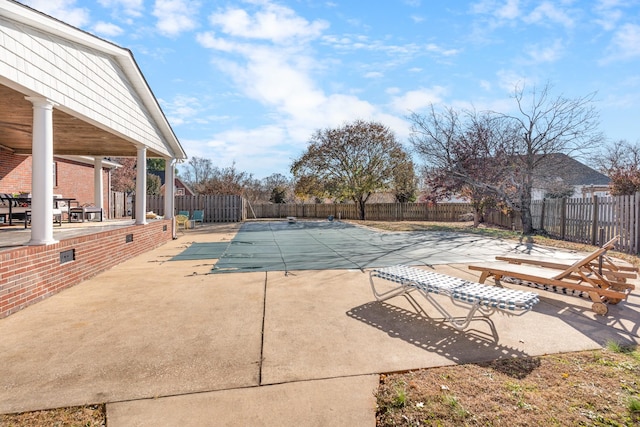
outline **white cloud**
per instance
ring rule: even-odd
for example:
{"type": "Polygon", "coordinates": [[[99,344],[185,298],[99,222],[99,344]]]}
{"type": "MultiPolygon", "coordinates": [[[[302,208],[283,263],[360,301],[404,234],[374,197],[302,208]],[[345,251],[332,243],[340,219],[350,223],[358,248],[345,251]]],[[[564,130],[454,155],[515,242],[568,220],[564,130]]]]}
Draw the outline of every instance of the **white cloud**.
{"type": "Polygon", "coordinates": [[[406,114],[411,111],[418,111],[432,104],[436,104],[442,102],[444,96],[447,92],[446,88],[439,86],[435,86],[432,88],[423,88],[416,90],[409,91],[400,96],[393,97],[392,106],[394,110],[400,112],[398,113],[406,114]]]}
{"type": "MultiPolygon", "coordinates": [[[[208,143],[250,147],[257,152],[255,169],[265,169],[265,165],[260,163],[261,159],[277,157],[267,150],[278,150],[277,144],[300,145],[300,152],[315,129],[338,126],[356,119],[380,121],[402,136],[408,135],[408,125],[401,119],[382,112],[379,108],[355,95],[358,91],[357,86],[328,93],[316,80],[316,76],[326,73],[333,58],[325,59],[316,56],[311,44],[315,41],[331,41],[331,46],[342,45],[349,49],[374,49],[399,56],[426,50],[417,45],[405,46],[386,46],[381,43],[371,45],[367,39],[357,35],[346,37],[323,37],[322,31],[328,26],[320,21],[309,21],[297,15],[290,9],[267,2],[251,2],[262,7],[257,10],[226,9],[211,16],[210,21],[213,27],[209,32],[198,34],[197,39],[202,46],[215,51],[211,61],[224,75],[233,80],[235,88],[248,98],[257,101],[267,109],[267,115],[274,125],[267,128],[237,130],[216,135],[215,140],[208,143]]],[[[365,74],[368,79],[383,76],[383,71],[375,69],[365,74]]],[[[443,51],[434,45],[430,50],[437,52],[443,51]]],[[[251,155],[243,154],[245,163],[251,155]]],[[[333,82],[327,81],[325,87],[331,87],[333,82]]]]}
{"type": "Polygon", "coordinates": [[[617,25],[617,24],[624,15],[620,7],[623,6],[618,0],[601,0],[594,8],[594,13],[599,17],[594,21],[606,31],[613,30],[617,25]]]}
{"type": "Polygon", "coordinates": [[[90,20],[90,15],[88,9],[75,6],[76,0],[28,0],[22,2],[25,4],[44,13],[54,17],[64,22],[76,27],[82,27],[88,24],[90,20]]]}
{"type": "Polygon", "coordinates": [[[640,57],[640,25],[630,24],[624,24],[614,34],[609,48],[610,54],[600,63],[607,63],[612,61],[632,59],[640,57]]]}
{"type": "Polygon", "coordinates": [[[212,14],[209,19],[212,25],[219,28],[224,33],[230,36],[251,39],[269,40],[274,43],[283,43],[316,38],[330,25],[326,22],[321,20],[310,22],[296,14],[292,9],[272,3],[262,3],[263,9],[251,15],[247,11],[237,8],[228,8],[226,11],[212,14]]]}
{"type": "Polygon", "coordinates": [[[373,72],[368,72],[363,76],[366,78],[371,79],[375,79],[383,77],[384,75],[383,73],[375,71],[371,71],[373,72]]]}
{"type": "Polygon", "coordinates": [[[196,119],[202,112],[201,106],[198,98],[184,95],[177,95],[170,101],[160,100],[163,110],[166,111],[167,117],[170,123],[175,126],[178,126],[186,124],[196,119]]]}
{"type": "Polygon", "coordinates": [[[574,21],[565,11],[558,8],[552,3],[545,1],[534,9],[524,20],[528,23],[543,24],[550,22],[560,24],[568,28],[572,28],[574,25],[574,21]]]}
{"type": "Polygon", "coordinates": [[[545,63],[554,62],[561,58],[564,50],[563,44],[561,40],[556,40],[552,45],[548,46],[541,46],[537,44],[528,46],[525,48],[526,52],[531,59],[536,63],[545,63]]]}
{"type": "Polygon", "coordinates": [[[499,87],[500,87],[509,93],[513,93],[514,89],[517,87],[522,87],[529,79],[525,76],[514,71],[510,70],[499,70],[497,73],[498,83],[499,87]]]}
{"type": "Polygon", "coordinates": [[[488,15],[488,22],[477,23],[475,28],[476,36],[480,37],[487,31],[495,30],[506,25],[514,26],[521,22],[528,24],[544,25],[548,25],[552,23],[559,24],[567,28],[574,28],[575,22],[569,13],[572,10],[563,6],[572,4],[572,0],[556,2],[544,1],[539,4],[528,13],[524,8],[531,3],[524,1],[522,5],[520,0],[506,0],[506,3],[495,0],[483,0],[476,3],[471,6],[471,13],[479,15],[488,15]]]}
{"type": "Polygon", "coordinates": [[[156,0],[153,11],[153,15],[158,19],[156,27],[161,33],[170,36],[176,36],[183,32],[192,30],[197,27],[197,18],[200,5],[198,1],[184,0],[156,0]]]}
{"type": "Polygon", "coordinates": [[[98,0],[99,4],[106,8],[110,8],[118,10],[122,10],[126,15],[134,17],[138,17],[142,16],[144,8],[143,0],[98,0]]]}
{"type": "MultiPolygon", "coordinates": [[[[238,170],[247,171],[268,170],[270,174],[274,171],[288,171],[291,161],[292,150],[297,155],[297,149],[282,144],[282,141],[287,139],[287,131],[280,125],[268,125],[252,129],[233,129],[215,134],[211,139],[196,140],[182,139],[181,143],[190,157],[199,157],[210,158],[217,167],[227,167],[235,163],[238,170]]],[[[308,134],[302,142],[306,142],[310,135],[308,134]]],[[[265,176],[253,176],[259,180],[265,176]]],[[[302,153],[303,143],[298,150],[302,153]]]]}
{"type": "Polygon", "coordinates": [[[499,8],[495,12],[495,16],[500,19],[504,19],[509,20],[517,19],[520,15],[519,0],[507,0],[506,4],[499,8]]]}
{"type": "Polygon", "coordinates": [[[124,33],[123,29],[115,24],[98,21],[93,27],[93,31],[98,34],[111,37],[115,37],[120,35],[124,33]]]}

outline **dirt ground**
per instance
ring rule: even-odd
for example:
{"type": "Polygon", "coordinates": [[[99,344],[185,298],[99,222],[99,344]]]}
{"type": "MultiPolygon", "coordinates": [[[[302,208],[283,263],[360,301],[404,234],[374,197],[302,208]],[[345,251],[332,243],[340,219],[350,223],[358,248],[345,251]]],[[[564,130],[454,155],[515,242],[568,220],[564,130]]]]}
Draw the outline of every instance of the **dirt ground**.
{"type": "Polygon", "coordinates": [[[485,363],[436,368],[391,375],[382,375],[377,398],[377,426],[384,426],[632,426],[640,425],[640,352],[620,348],[528,358],[508,359],[485,363]]]}

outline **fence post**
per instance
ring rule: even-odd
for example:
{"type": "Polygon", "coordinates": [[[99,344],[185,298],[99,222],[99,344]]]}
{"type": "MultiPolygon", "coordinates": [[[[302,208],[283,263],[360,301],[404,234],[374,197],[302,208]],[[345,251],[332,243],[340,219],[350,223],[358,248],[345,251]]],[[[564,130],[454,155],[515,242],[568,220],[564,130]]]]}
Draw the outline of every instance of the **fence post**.
{"type": "Polygon", "coordinates": [[[560,232],[561,240],[565,240],[566,224],[566,198],[563,197],[561,200],[561,210],[560,215],[561,213],[560,224],[561,229],[560,232]]]}
{"type": "Polygon", "coordinates": [[[634,195],[635,215],[635,224],[633,224],[633,227],[628,227],[630,228],[629,233],[633,235],[634,240],[632,248],[635,254],[640,253],[640,192],[637,191],[634,195]]]}
{"type": "Polygon", "coordinates": [[[544,198],[542,199],[541,208],[541,214],[540,227],[543,232],[545,229],[545,215],[546,199],[544,198]]]}
{"type": "Polygon", "coordinates": [[[593,211],[592,226],[592,239],[591,244],[595,246],[596,244],[597,238],[596,233],[597,235],[598,225],[599,210],[598,201],[598,196],[594,194],[592,200],[593,198],[593,208],[592,213],[593,211]]]}

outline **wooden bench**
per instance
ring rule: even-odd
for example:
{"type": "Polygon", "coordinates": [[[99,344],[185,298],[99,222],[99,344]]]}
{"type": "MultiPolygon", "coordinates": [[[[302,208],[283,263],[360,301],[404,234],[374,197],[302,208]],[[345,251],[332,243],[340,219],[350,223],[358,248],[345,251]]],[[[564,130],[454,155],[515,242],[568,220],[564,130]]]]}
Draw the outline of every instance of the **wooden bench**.
{"type": "Polygon", "coordinates": [[[84,206],[80,207],[71,207],[69,210],[69,217],[68,221],[70,223],[74,215],[79,217],[82,222],[88,219],[88,214],[99,214],[99,221],[102,222],[103,220],[103,209],[98,207],[92,206],[84,206]]]}
{"type": "Polygon", "coordinates": [[[539,301],[538,293],[486,285],[438,273],[404,265],[394,266],[370,270],[370,284],[375,297],[380,302],[396,296],[404,296],[409,297],[410,293],[416,291],[420,294],[444,316],[443,321],[448,322],[456,329],[463,330],[467,328],[477,312],[483,317],[487,318],[496,311],[518,316],[530,311],[539,301]],[[467,316],[462,319],[454,317],[449,310],[432,297],[437,294],[448,296],[453,304],[458,307],[464,307],[467,311],[467,316]],[[374,285],[374,278],[384,279],[399,285],[383,293],[378,292],[374,285]]]}

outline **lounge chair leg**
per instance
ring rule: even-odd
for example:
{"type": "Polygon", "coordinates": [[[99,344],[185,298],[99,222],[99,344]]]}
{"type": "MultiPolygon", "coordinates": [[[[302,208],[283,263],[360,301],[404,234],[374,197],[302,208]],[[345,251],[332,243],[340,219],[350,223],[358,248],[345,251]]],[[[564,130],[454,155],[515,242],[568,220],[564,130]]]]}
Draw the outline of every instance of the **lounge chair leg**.
{"type": "Polygon", "coordinates": [[[595,313],[603,316],[607,314],[608,310],[608,308],[606,304],[601,302],[596,302],[592,304],[592,309],[595,313]]]}

